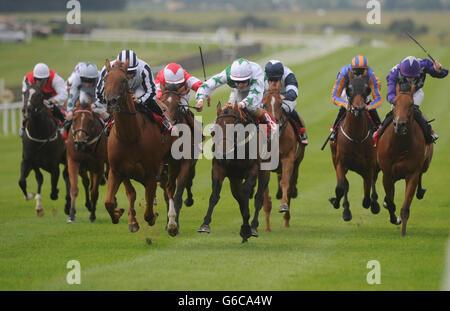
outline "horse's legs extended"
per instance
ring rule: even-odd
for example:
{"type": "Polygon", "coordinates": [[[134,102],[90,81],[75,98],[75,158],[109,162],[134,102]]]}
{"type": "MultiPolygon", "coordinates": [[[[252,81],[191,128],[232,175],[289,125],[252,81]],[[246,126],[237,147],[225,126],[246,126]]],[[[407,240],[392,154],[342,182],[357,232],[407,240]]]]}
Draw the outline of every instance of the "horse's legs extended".
{"type": "MultiPolygon", "coordinates": [[[[180,170],[178,174],[177,181],[177,185],[176,192],[174,198],[175,207],[176,215],[176,223],[179,230],[179,218],[181,210],[183,203],[182,196],[186,187],[186,186],[190,181],[190,185],[192,185],[192,181],[190,171],[191,173],[191,167],[190,160],[184,160],[181,164],[180,170]]],[[[192,199],[192,192],[191,194],[191,201],[192,199]]]]}
{"type": "Polygon", "coordinates": [[[264,202],[264,197],[265,191],[268,187],[268,185],[270,177],[270,171],[262,170],[258,170],[258,187],[257,191],[255,195],[254,202],[255,210],[253,219],[251,223],[252,236],[253,236],[257,237],[258,235],[257,227],[259,226],[259,220],[258,222],[259,214],[260,210],[264,202]]]}
{"type": "Polygon", "coordinates": [[[362,206],[366,209],[370,207],[371,199],[370,194],[373,183],[373,175],[372,171],[370,171],[364,175],[363,176],[363,180],[364,180],[363,184],[364,192],[364,197],[362,202],[362,206]]]}
{"type": "Polygon", "coordinates": [[[405,200],[403,205],[401,209],[402,231],[402,235],[403,237],[406,233],[406,228],[410,213],[410,206],[414,196],[414,194],[416,190],[419,178],[420,173],[416,173],[411,176],[407,176],[405,179],[406,181],[405,200]]]}
{"type": "Polygon", "coordinates": [[[209,225],[211,221],[213,210],[215,206],[218,202],[220,198],[220,194],[223,182],[225,175],[221,168],[218,166],[213,164],[212,173],[212,192],[210,196],[209,202],[209,206],[202,225],[198,230],[198,232],[205,232],[210,233],[210,229],[209,225]]]}
{"type": "Polygon", "coordinates": [[[108,189],[106,198],[105,203],[105,207],[110,215],[113,224],[117,224],[125,209],[117,209],[117,202],[115,196],[117,192],[120,185],[121,181],[114,171],[110,168],[108,176],[108,189]]]}
{"type": "Polygon", "coordinates": [[[420,173],[418,182],[418,186],[416,194],[417,199],[421,200],[421,198],[422,200],[426,191],[426,189],[422,188],[422,177],[423,173],[420,173]]]}
{"type": "Polygon", "coordinates": [[[288,156],[282,159],[281,158],[282,168],[282,174],[280,184],[280,186],[282,190],[282,201],[279,210],[280,214],[282,212],[289,212],[289,197],[288,193],[290,186],[291,177],[293,172],[293,163],[294,161],[293,156],[293,152],[291,152],[288,156]]]}
{"type": "Polygon", "coordinates": [[[371,212],[374,214],[378,214],[380,211],[380,206],[378,203],[378,195],[376,189],[376,184],[378,176],[378,171],[375,171],[374,176],[373,184],[372,185],[371,204],[371,212]]]}
{"type": "Polygon", "coordinates": [[[349,218],[349,216],[351,220],[352,217],[350,209],[350,205],[348,200],[349,184],[348,180],[345,176],[344,178],[344,190],[343,209],[343,218],[349,218]]]}
{"type": "MultiPolygon", "coordinates": [[[[336,165],[335,170],[336,168],[337,184],[335,191],[336,196],[337,197],[333,198],[328,199],[337,210],[340,206],[340,201],[344,195],[345,193],[345,176],[348,170],[346,167],[345,169],[339,161],[336,165]]],[[[349,221],[351,219],[351,215],[350,217],[349,221]]]]}
{"type": "Polygon", "coordinates": [[[79,171],[79,175],[80,175],[82,179],[82,183],[85,191],[85,205],[89,212],[90,211],[91,213],[91,202],[89,194],[90,190],[89,188],[90,184],[90,181],[87,170],[86,169],[82,169],[79,171]]]}
{"type": "Polygon", "coordinates": [[[63,175],[62,173],[66,188],[66,201],[64,209],[65,214],[69,216],[71,203],[70,186],[70,179],[68,171],[68,167],[66,163],[64,166],[63,175]]]}
{"type": "Polygon", "coordinates": [[[136,198],[136,192],[129,179],[124,179],[123,182],[128,200],[129,200],[129,208],[128,212],[129,218],[129,231],[133,233],[138,231],[139,229],[139,225],[136,219],[136,213],[134,207],[135,202],[136,198]]]}
{"type": "MultiPolygon", "coordinates": [[[[168,180],[165,191],[166,191],[168,200],[167,226],[167,230],[170,236],[175,236],[178,234],[177,215],[181,207],[177,206],[182,204],[182,192],[174,202],[174,194],[177,187],[177,179],[181,171],[181,165],[180,161],[170,161],[168,169],[168,180]]],[[[178,182],[178,188],[181,186],[178,182]]],[[[182,185],[182,186],[184,190],[184,185],[182,185]]]]}
{"type": "Polygon", "coordinates": [[[78,176],[80,167],[80,163],[75,161],[70,158],[67,159],[68,166],[68,170],[70,182],[70,189],[71,203],[69,212],[69,216],[67,220],[68,223],[75,221],[75,215],[76,211],[75,206],[76,199],[78,195],[79,190],[78,187],[78,176]]]}
{"type": "MultiPolygon", "coordinates": [[[[249,201],[248,194],[243,189],[242,180],[238,178],[234,178],[230,180],[230,187],[234,198],[238,201],[241,214],[242,215],[243,223],[240,230],[240,234],[243,239],[242,242],[247,242],[248,238],[250,238],[252,234],[251,228],[249,224],[250,213],[249,212],[249,201]]],[[[250,175],[249,178],[253,178],[250,175]]]]}
{"type": "Polygon", "coordinates": [[[98,189],[102,179],[104,178],[103,171],[100,172],[92,172],[91,174],[92,178],[91,197],[91,209],[90,222],[94,222],[96,218],[95,212],[96,214],[96,206],[98,199],[98,194],[99,196],[98,189]]]}
{"type": "Polygon", "coordinates": [[[148,181],[145,188],[146,208],[144,215],[144,218],[150,226],[154,225],[158,216],[158,213],[154,213],[153,206],[153,204],[155,196],[157,184],[156,179],[156,175],[155,175],[148,181]]]}
{"type": "Polygon", "coordinates": [[[269,190],[267,186],[264,192],[264,200],[263,207],[265,214],[266,225],[265,232],[271,232],[270,223],[270,215],[272,207],[271,197],[269,195],[269,190]]]}
{"type": "Polygon", "coordinates": [[[277,188],[276,199],[281,200],[282,198],[282,190],[280,185],[281,177],[281,172],[279,173],[277,173],[277,181],[278,179],[277,185],[278,187],[277,188]]]}
{"type": "Polygon", "coordinates": [[[394,202],[395,186],[394,182],[391,176],[390,176],[385,173],[383,175],[383,185],[385,190],[386,196],[384,200],[384,204],[383,204],[386,209],[388,209],[390,216],[390,221],[392,224],[399,225],[401,222],[400,218],[396,216],[395,211],[396,211],[396,207],[394,202]]]}
{"type": "Polygon", "coordinates": [[[187,193],[187,197],[184,201],[184,204],[188,207],[192,206],[194,202],[193,197],[193,195],[191,189],[193,184],[193,180],[195,176],[195,169],[196,161],[198,160],[191,160],[195,162],[190,164],[189,173],[189,177],[187,181],[186,188],[187,193]]]}
{"type": "Polygon", "coordinates": [[[35,197],[36,203],[35,209],[36,211],[37,216],[43,216],[44,214],[44,210],[42,206],[41,199],[41,192],[43,181],[43,176],[39,168],[36,168],[34,169],[35,173],[35,177],[38,185],[37,188],[37,192],[35,197]]]}
{"type": "Polygon", "coordinates": [[[58,193],[59,191],[57,187],[60,173],[59,163],[58,165],[57,163],[51,172],[51,185],[52,189],[51,191],[50,198],[53,200],[57,200],[58,198],[58,193]]]}
{"type": "Polygon", "coordinates": [[[18,183],[24,195],[25,199],[25,200],[29,200],[35,197],[33,193],[28,193],[26,188],[27,188],[26,178],[27,178],[32,168],[30,164],[29,166],[29,163],[23,160],[22,159],[21,165],[21,169],[20,178],[18,183]]]}

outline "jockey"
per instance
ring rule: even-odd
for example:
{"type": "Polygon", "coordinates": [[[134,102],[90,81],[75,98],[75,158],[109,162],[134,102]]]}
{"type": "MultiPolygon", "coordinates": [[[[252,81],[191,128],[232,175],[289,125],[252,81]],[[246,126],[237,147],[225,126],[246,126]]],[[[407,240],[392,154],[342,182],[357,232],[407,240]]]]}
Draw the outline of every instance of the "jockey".
{"type": "Polygon", "coordinates": [[[349,104],[347,98],[346,91],[349,81],[349,75],[351,74],[355,77],[367,77],[373,98],[371,101],[370,96],[366,98],[367,109],[371,118],[374,123],[376,128],[382,123],[376,110],[383,102],[380,91],[381,87],[381,84],[379,79],[373,70],[369,65],[367,58],[361,55],[358,55],[353,58],[351,63],[341,68],[338,74],[332,90],[331,99],[334,104],[340,107],[339,113],[333,125],[330,140],[335,142],[336,138],[337,128],[338,123],[345,114],[347,109],[349,109],[349,104]]]}
{"type": "MultiPolygon", "coordinates": [[[[22,89],[22,94],[24,95],[28,87],[27,84],[39,84],[43,90],[45,103],[47,107],[51,108],[51,111],[54,117],[62,123],[65,121],[64,115],[61,111],[59,107],[63,105],[68,96],[64,80],[56,72],[52,70],[44,63],[37,63],[34,68],[33,71],[26,74],[23,80],[22,89]]],[[[25,125],[24,122],[19,130],[19,134],[22,138],[25,125]]],[[[22,99],[24,101],[23,96],[22,99]]]]}
{"type": "Polygon", "coordinates": [[[73,110],[77,100],[83,97],[84,98],[89,100],[93,106],[93,111],[99,114],[104,120],[108,118],[108,114],[102,104],[97,101],[95,89],[100,77],[97,67],[95,64],[88,62],[81,62],[83,63],[78,63],[73,72],[68,80],[68,84],[70,84],[70,90],[67,108],[67,120],[71,121],[73,117],[73,110]]]}
{"type": "Polygon", "coordinates": [[[270,129],[270,133],[267,133],[270,139],[275,131],[277,131],[277,124],[273,117],[266,110],[262,109],[262,101],[264,90],[264,72],[260,65],[242,58],[239,58],[221,72],[212,77],[202,84],[199,88],[196,95],[197,107],[201,111],[204,99],[211,94],[213,90],[224,84],[228,84],[232,89],[229,99],[229,103],[238,103],[240,108],[246,108],[249,113],[256,117],[259,122],[267,124],[270,129]]]}
{"type": "MultiPolygon", "coordinates": [[[[172,126],[169,120],[155,100],[156,96],[156,89],[152,72],[149,65],[144,61],[138,58],[134,51],[130,50],[122,50],[118,55],[116,60],[111,62],[111,67],[118,60],[122,62],[129,61],[127,72],[127,77],[132,93],[133,91],[132,97],[135,104],[144,106],[162,118],[162,124],[165,129],[163,132],[172,130],[172,126]]],[[[104,78],[107,73],[106,65],[104,66],[101,72],[99,81],[97,85],[97,98],[100,103],[104,103],[104,78]]]]}
{"type": "Polygon", "coordinates": [[[377,133],[375,139],[376,142],[393,119],[393,104],[396,97],[396,89],[397,85],[410,84],[415,86],[415,92],[413,96],[415,112],[414,117],[423,130],[427,144],[434,142],[438,139],[438,135],[432,130],[430,125],[422,113],[419,108],[424,98],[423,88],[427,73],[434,78],[445,78],[448,74],[448,69],[443,69],[439,62],[433,62],[427,59],[418,59],[413,56],[409,56],[405,58],[398,64],[392,68],[386,78],[388,87],[387,100],[392,105],[392,109],[386,116],[381,128],[377,133]]]}
{"type": "Polygon", "coordinates": [[[269,86],[278,82],[281,81],[281,90],[283,103],[282,107],[294,122],[296,126],[297,137],[299,141],[306,145],[308,144],[306,132],[303,126],[295,107],[297,103],[296,100],[298,96],[298,82],[293,72],[287,67],[277,60],[270,60],[265,67],[266,90],[268,90],[269,86]]]}

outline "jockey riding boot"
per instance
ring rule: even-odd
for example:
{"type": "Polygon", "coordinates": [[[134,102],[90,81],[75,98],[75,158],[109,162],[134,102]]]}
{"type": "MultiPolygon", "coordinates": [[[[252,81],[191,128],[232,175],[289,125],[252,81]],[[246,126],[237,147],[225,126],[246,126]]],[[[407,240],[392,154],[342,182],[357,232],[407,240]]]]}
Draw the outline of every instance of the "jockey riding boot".
{"type": "Polygon", "coordinates": [[[380,118],[376,109],[372,109],[368,110],[370,116],[375,126],[375,132],[378,129],[381,124],[381,122],[380,118]]]}
{"type": "Polygon", "coordinates": [[[426,144],[434,143],[437,139],[438,137],[436,133],[432,130],[431,126],[428,121],[422,113],[419,108],[419,107],[414,105],[414,118],[418,123],[422,129],[425,137],[426,144]]]}
{"type": "Polygon", "coordinates": [[[294,120],[297,136],[297,140],[302,143],[306,145],[308,144],[306,130],[303,126],[303,125],[297,112],[295,109],[293,109],[290,115],[293,120],[294,120]]]}
{"type": "Polygon", "coordinates": [[[161,133],[163,134],[170,133],[173,127],[169,119],[165,114],[159,105],[153,100],[152,100],[145,102],[148,103],[148,108],[156,114],[161,118],[160,123],[161,129],[161,133]]]}
{"type": "Polygon", "coordinates": [[[341,107],[335,120],[331,129],[332,133],[330,137],[330,141],[334,142],[335,140],[336,142],[337,127],[339,123],[345,115],[346,111],[345,107],[341,106],[341,107]]]}
{"type": "Polygon", "coordinates": [[[278,130],[276,121],[270,113],[265,110],[260,108],[260,109],[262,113],[258,119],[259,122],[262,123],[266,124],[268,127],[266,134],[267,140],[267,142],[271,141],[273,136],[276,132],[278,130]]]}
{"type": "Polygon", "coordinates": [[[374,134],[373,136],[374,140],[374,145],[376,146],[380,137],[381,137],[387,127],[393,120],[393,110],[389,111],[391,112],[388,112],[384,120],[381,125],[378,129],[374,134]]]}

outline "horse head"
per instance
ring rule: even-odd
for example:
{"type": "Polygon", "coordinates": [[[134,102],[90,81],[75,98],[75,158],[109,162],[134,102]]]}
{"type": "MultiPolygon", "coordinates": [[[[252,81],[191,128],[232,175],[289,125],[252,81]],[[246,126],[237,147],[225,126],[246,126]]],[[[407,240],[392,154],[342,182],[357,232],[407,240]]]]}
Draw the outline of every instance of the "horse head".
{"type": "Polygon", "coordinates": [[[397,95],[393,102],[394,106],[393,112],[394,116],[393,120],[394,130],[396,134],[402,136],[407,134],[408,132],[409,125],[412,120],[413,114],[413,103],[414,105],[413,95],[415,91],[415,86],[410,84],[404,84],[400,86],[398,84],[396,88],[397,92],[397,95]]]}
{"type": "Polygon", "coordinates": [[[95,126],[95,118],[91,106],[91,102],[90,98],[85,100],[81,99],[77,102],[75,106],[73,116],[74,114],[72,125],[71,124],[72,136],[75,150],[83,152],[86,151],[87,144],[90,138],[91,138],[95,135],[92,131],[94,130],[95,126]]]}
{"type": "Polygon", "coordinates": [[[181,96],[183,89],[179,89],[175,84],[169,84],[165,87],[161,86],[162,97],[161,95],[160,104],[161,108],[165,111],[168,117],[173,124],[181,123],[184,115],[184,108],[181,102],[181,96]]]}
{"type": "Polygon", "coordinates": [[[27,88],[24,94],[24,105],[23,110],[24,120],[28,120],[42,115],[42,113],[46,113],[46,107],[44,104],[44,94],[42,90],[42,85],[38,84],[30,84],[27,80],[27,88]]]}
{"type": "Polygon", "coordinates": [[[283,110],[282,106],[283,104],[283,100],[280,93],[281,87],[281,81],[279,80],[275,82],[269,82],[269,89],[265,94],[262,101],[265,110],[269,112],[276,119],[277,123],[280,123],[283,114],[283,110]]]}
{"type": "Polygon", "coordinates": [[[356,77],[350,72],[348,86],[346,90],[347,95],[350,108],[349,109],[353,116],[358,117],[363,116],[366,109],[366,99],[370,94],[371,90],[368,82],[367,75],[367,70],[364,75],[356,77]]]}
{"type": "Polygon", "coordinates": [[[108,59],[107,58],[105,64],[107,71],[107,73],[104,78],[104,96],[106,104],[107,110],[110,112],[116,110],[120,110],[120,106],[126,103],[125,98],[130,95],[129,85],[127,77],[127,73],[128,65],[129,61],[123,62],[116,60],[112,67],[108,59]]]}

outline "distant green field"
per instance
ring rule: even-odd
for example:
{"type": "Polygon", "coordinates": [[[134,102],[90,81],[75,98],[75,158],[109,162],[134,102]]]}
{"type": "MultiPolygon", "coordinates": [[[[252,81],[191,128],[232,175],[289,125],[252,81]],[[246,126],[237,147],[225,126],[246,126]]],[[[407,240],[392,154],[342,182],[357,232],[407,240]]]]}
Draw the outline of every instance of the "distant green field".
{"type": "MultiPolygon", "coordinates": [[[[359,53],[366,55],[383,84],[382,93],[386,92],[385,76],[398,61],[409,54],[422,55],[418,48],[390,47],[377,49],[364,46],[344,49],[322,58],[290,68],[298,75],[300,94],[297,109],[306,122],[310,143],[300,167],[299,197],[291,202],[291,228],[283,228],[281,215],[277,212],[280,201],[273,200],[272,233],[264,233],[264,213],[260,218],[260,236],[242,245],[239,230],[242,221],[238,206],[232,197],[226,181],[222,190],[221,199],[214,210],[210,235],[197,233],[207,209],[211,187],[211,161],[199,160],[193,190],[195,203],[193,207],[183,207],[180,218],[181,235],[172,239],[164,229],[166,219],[161,190],[158,190],[158,204],[156,209],[160,216],[154,227],[148,227],[143,219],[144,208],[137,207],[137,217],[142,229],[135,234],[129,233],[126,213],[118,225],[113,225],[104,207],[106,187],[101,188],[96,222],[91,224],[80,191],[76,224],[66,224],[63,209],[63,185],[60,181],[60,199],[54,202],[49,199],[49,174],[44,174],[43,203],[46,215],[40,219],[34,215],[34,201],[25,202],[18,185],[21,145],[18,137],[0,138],[0,209],[0,290],[272,290],[281,291],[304,290],[440,290],[444,274],[446,246],[450,231],[450,201],[448,186],[450,144],[449,139],[450,125],[447,119],[450,114],[448,102],[450,95],[449,78],[442,80],[428,78],[424,87],[425,97],[422,109],[430,118],[436,118],[433,127],[440,136],[429,172],[423,178],[424,187],[428,189],[424,200],[413,199],[406,237],[400,237],[400,228],[389,223],[388,213],[384,208],[377,216],[362,208],[362,179],[353,172],[348,174],[350,185],[349,198],[354,219],[347,224],[341,219],[342,209],[334,210],[327,199],[334,195],[336,180],[329,149],[319,150],[338,111],[329,98],[337,71],[359,53]],[[81,285],[68,285],[66,263],[73,259],[80,261],[82,274],[81,285]],[[381,285],[369,285],[366,281],[369,260],[379,260],[381,267],[381,285]],[[146,238],[153,240],[149,246],[146,238]]],[[[428,48],[446,68],[450,63],[449,49],[432,46],[428,48]]],[[[398,182],[396,194],[396,205],[400,209],[404,193],[404,182],[398,182]]],[[[214,93],[213,102],[227,100],[228,91],[225,87],[214,93]]],[[[202,113],[205,123],[211,122],[215,116],[215,109],[211,107],[202,113]]],[[[127,199],[121,186],[118,197],[120,207],[127,208],[127,199]]],[[[389,104],[384,103],[378,111],[382,117],[390,110],[389,104]]],[[[143,202],[143,187],[136,184],[139,204],[143,202]]],[[[28,180],[30,190],[35,191],[35,181],[32,173],[28,180]]],[[[273,196],[276,189],[274,174],[269,187],[273,196]]],[[[378,181],[380,204],[384,196],[384,189],[378,181]]]]}

